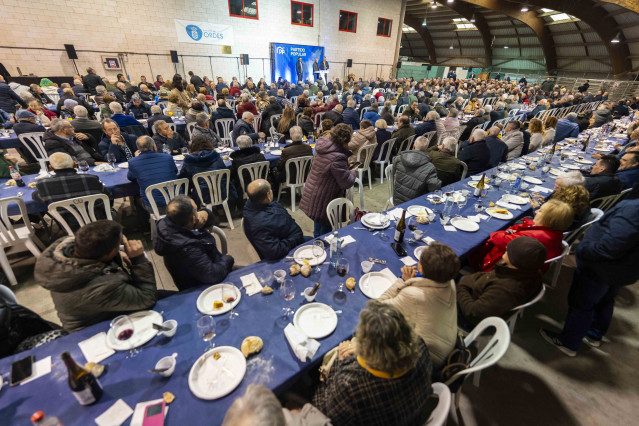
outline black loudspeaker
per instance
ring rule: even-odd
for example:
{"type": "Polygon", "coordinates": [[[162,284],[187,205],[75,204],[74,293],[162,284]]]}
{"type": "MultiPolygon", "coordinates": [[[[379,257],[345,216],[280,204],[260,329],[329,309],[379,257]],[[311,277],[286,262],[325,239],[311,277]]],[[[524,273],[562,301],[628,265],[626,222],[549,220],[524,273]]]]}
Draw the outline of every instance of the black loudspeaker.
{"type": "Polygon", "coordinates": [[[397,64],[397,69],[400,69],[402,64],[403,63],[399,62],[397,64]]]}
{"type": "Polygon", "coordinates": [[[427,69],[429,72],[432,68],[432,66],[430,65],[428,65],[427,69]]]}
{"type": "Polygon", "coordinates": [[[352,59],[347,59],[347,67],[350,68],[352,67],[353,63],[352,59]]]}
{"type": "Polygon", "coordinates": [[[249,55],[247,54],[240,54],[240,57],[241,65],[249,65],[249,55]]]}
{"type": "Polygon", "coordinates": [[[73,60],[77,60],[78,58],[75,48],[73,44],[64,44],[66,51],[68,55],[68,58],[73,60]]]}
{"type": "Polygon", "coordinates": [[[177,51],[173,50],[170,51],[170,52],[172,63],[179,63],[178,55],[177,51]]]}
{"type": "Polygon", "coordinates": [[[1,62],[0,64],[0,74],[8,83],[9,77],[10,79],[10,74],[6,68],[1,62]]]}

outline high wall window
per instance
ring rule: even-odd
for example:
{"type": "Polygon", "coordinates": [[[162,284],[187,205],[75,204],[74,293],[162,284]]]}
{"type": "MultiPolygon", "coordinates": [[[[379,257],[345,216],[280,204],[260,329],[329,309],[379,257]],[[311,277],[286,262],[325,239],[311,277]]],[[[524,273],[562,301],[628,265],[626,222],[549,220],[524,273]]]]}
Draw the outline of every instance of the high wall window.
{"type": "Polygon", "coordinates": [[[383,18],[378,18],[377,35],[377,36],[381,36],[390,37],[391,35],[392,20],[387,19],[383,18]]]}
{"type": "Polygon", "coordinates": [[[314,8],[312,4],[304,3],[296,1],[291,1],[291,23],[295,25],[309,26],[312,27],[313,25],[313,18],[314,8]]]}
{"type": "Polygon", "coordinates": [[[229,12],[230,16],[247,18],[252,19],[258,19],[258,9],[257,0],[229,0],[229,12]]]}
{"type": "Polygon", "coordinates": [[[350,12],[346,11],[340,11],[339,20],[339,30],[342,31],[351,32],[355,33],[357,28],[357,13],[350,12]]]}

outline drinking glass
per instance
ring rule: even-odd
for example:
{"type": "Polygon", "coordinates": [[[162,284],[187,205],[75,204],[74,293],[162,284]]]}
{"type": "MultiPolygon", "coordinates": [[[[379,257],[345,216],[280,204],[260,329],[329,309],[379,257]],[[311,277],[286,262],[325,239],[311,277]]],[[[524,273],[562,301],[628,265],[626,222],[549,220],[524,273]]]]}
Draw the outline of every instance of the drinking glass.
{"type": "Polygon", "coordinates": [[[187,155],[189,150],[188,147],[182,147],[181,150],[182,155],[185,156],[187,155]]]}
{"type": "MultiPolygon", "coordinates": [[[[280,287],[279,292],[280,296],[287,302],[289,302],[293,300],[295,296],[295,288],[292,279],[285,279],[282,283],[280,287]]],[[[288,306],[282,308],[286,314],[283,314],[287,317],[293,314],[295,311],[288,306]]]]}
{"type": "Polygon", "coordinates": [[[142,117],[144,120],[148,119],[148,115],[147,113],[143,113],[142,117]]]}
{"type": "Polygon", "coordinates": [[[280,284],[283,282],[286,276],[286,271],[279,269],[281,270],[276,270],[273,274],[276,281],[280,284]]]}
{"type": "Polygon", "coordinates": [[[169,144],[164,144],[163,147],[163,153],[171,155],[171,151],[169,146],[167,145],[169,144]]]}
{"type": "Polygon", "coordinates": [[[456,201],[457,206],[459,210],[459,212],[458,216],[461,216],[461,211],[466,204],[467,202],[467,197],[463,196],[461,197],[459,197],[456,201]]]}
{"type": "Polygon", "coordinates": [[[362,261],[361,264],[362,272],[365,274],[369,273],[373,266],[373,262],[369,261],[362,261]]]}
{"type": "Polygon", "coordinates": [[[107,161],[111,166],[114,170],[115,168],[116,158],[114,154],[110,153],[107,153],[106,157],[107,161]]]}
{"type": "Polygon", "coordinates": [[[439,204],[442,198],[442,190],[437,190],[433,192],[431,198],[433,204],[439,204]]]}
{"type": "MultiPolygon", "coordinates": [[[[342,277],[343,278],[348,274],[349,270],[349,264],[348,259],[344,258],[339,258],[337,262],[336,269],[338,276],[342,277]]],[[[344,283],[343,281],[339,284],[338,288],[338,292],[344,293],[344,283]]]]}
{"type": "Polygon", "coordinates": [[[110,326],[113,330],[114,335],[117,340],[124,341],[128,342],[130,350],[127,357],[134,357],[140,352],[134,348],[135,344],[133,337],[135,328],[132,319],[127,315],[121,315],[111,320],[110,326]]]}
{"type": "Polygon", "coordinates": [[[481,214],[484,210],[485,207],[484,206],[481,202],[479,202],[474,205],[475,212],[481,214]]]}
{"type": "Polygon", "coordinates": [[[262,286],[271,286],[273,278],[273,274],[270,270],[266,269],[256,273],[258,280],[262,286]]]}
{"type": "MultiPolygon", "coordinates": [[[[223,302],[231,304],[234,303],[237,296],[236,287],[231,283],[222,283],[222,298],[223,302]]],[[[229,319],[233,319],[239,316],[239,313],[235,312],[233,306],[231,310],[229,315],[229,319]]]]}
{"type": "Polygon", "coordinates": [[[196,321],[197,328],[198,334],[203,341],[207,343],[207,347],[205,352],[211,350],[216,346],[211,342],[216,335],[216,323],[213,317],[209,315],[206,316],[203,316],[196,321]]]}
{"type": "Polygon", "coordinates": [[[82,173],[86,173],[89,169],[89,166],[86,160],[80,160],[78,163],[78,168],[80,169],[82,173]]]}
{"type": "Polygon", "coordinates": [[[313,254],[316,260],[316,266],[315,271],[319,274],[321,270],[320,267],[320,262],[319,260],[324,252],[325,248],[324,244],[322,240],[316,239],[313,244],[313,254]]]}

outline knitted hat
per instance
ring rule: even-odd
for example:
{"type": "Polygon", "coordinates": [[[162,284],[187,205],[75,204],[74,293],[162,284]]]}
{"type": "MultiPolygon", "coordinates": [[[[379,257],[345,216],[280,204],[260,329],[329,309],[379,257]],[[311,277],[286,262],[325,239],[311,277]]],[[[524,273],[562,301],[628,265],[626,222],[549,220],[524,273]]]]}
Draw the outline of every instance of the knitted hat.
{"type": "Polygon", "coordinates": [[[547,251],[545,246],[537,240],[531,237],[518,237],[513,240],[507,245],[506,250],[510,263],[519,269],[526,270],[536,270],[542,267],[546,259],[547,251]]]}
{"type": "Polygon", "coordinates": [[[18,120],[34,118],[37,116],[31,112],[30,111],[21,109],[16,114],[16,118],[17,116],[18,120]]]}
{"type": "Polygon", "coordinates": [[[46,78],[42,78],[40,82],[40,86],[42,87],[51,86],[55,86],[55,82],[54,84],[50,79],[46,78]]]}

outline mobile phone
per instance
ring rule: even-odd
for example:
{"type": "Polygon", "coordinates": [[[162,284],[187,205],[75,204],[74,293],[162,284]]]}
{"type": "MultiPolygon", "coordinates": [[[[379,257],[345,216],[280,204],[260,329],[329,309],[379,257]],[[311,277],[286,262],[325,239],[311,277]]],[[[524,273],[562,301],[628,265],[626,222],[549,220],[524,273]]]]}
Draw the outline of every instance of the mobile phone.
{"type": "Polygon", "coordinates": [[[13,386],[19,384],[32,376],[33,372],[33,364],[35,360],[34,356],[29,356],[27,357],[15,362],[11,366],[11,380],[10,385],[13,386]]]}
{"type": "Polygon", "coordinates": [[[163,400],[162,402],[146,406],[143,418],[142,426],[163,426],[164,422],[165,403],[163,400]]]}
{"type": "Polygon", "coordinates": [[[407,253],[403,247],[398,243],[394,243],[396,242],[390,244],[393,249],[398,256],[403,257],[407,256],[407,253]]]}
{"type": "Polygon", "coordinates": [[[353,163],[353,164],[349,166],[349,170],[351,170],[355,168],[360,166],[361,164],[360,162],[357,162],[353,163]]]}

